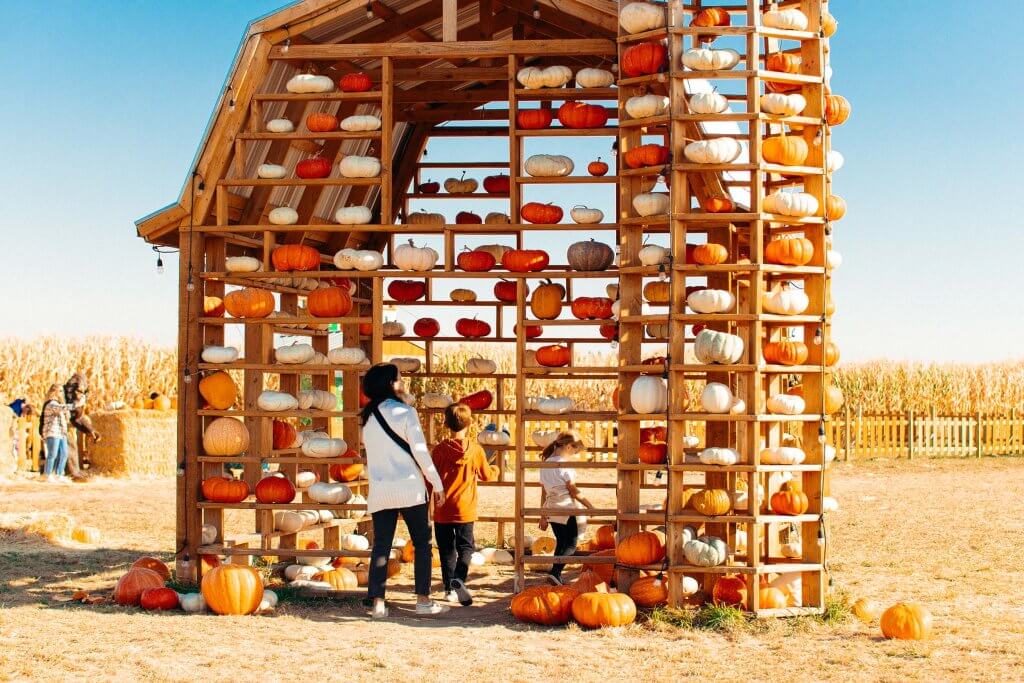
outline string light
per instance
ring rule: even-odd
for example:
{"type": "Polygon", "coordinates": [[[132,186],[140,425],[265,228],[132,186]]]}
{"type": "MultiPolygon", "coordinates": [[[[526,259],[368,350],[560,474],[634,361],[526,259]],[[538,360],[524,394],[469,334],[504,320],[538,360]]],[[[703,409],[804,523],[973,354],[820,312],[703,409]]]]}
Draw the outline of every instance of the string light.
{"type": "Polygon", "coordinates": [[[812,342],[816,346],[820,346],[823,341],[823,336],[822,327],[817,327],[812,342]]]}
{"type": "Polygon", "coordinates": [[[195,291],[195,285],[191,273],[188,277],[186,287],[187,291],[191,292],[195,291]]]}
{"type": "Polygon", "coordinates": [[[158,253],[157,265],[156,269],[158,275],[163,275],[165,270],[163,262],[161,257],[158,253]]]}
{"type": "Polygon", "coordinates": [[[826,443],[826,437],[825,426],[824,421],[821,421],[819,425],[818,432],[818,441],[821,445],[826,443]]]}
{"type": "Polygon", "coordinates": [[[366,19],[374,19],[374,14],[372,4],[372,2],[368,2],[365,9],[366,13],[366,19]]]}
{"type": "MultiPolygon", "coordinates": [[[[228,108],[230,112],[235,112],[235,100],[232,94],[229,98],[228,108]]],[[[233,93],[233,88],[229,85],[227,88],[227,94],[233,93]]]]}
{"type": "Polygon", "coordinates": [[[286,39],[286,40],[282,47],[282,53],[286,55],[289,51],[290,47],[290,37],[286,39]]]}
{"type": "Polygon", "coordinates": [[[535,3],[534,4],[532,10],[532,15],[534,19],[540,19],[540,11],[539,4],[535,3]]]}
{"type": "Polygon", "coordinates": [[[617,156],[618,152],[618,141],[616,140],[612,142],[611,152],[612,156],[617,156]]]}

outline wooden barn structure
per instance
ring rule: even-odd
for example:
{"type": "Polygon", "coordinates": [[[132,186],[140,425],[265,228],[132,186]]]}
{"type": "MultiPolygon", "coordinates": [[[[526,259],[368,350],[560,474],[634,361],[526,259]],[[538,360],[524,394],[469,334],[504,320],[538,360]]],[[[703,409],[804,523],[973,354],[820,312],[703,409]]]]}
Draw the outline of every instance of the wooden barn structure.
{"type": "MultiPolygon", "coordinates": [[[[614,574],[623,591],[644,571],[661,572],[674,606],[726,592],[723,576],[744,582],[747,608],[760,615],[819,613],[825,603],[829,454],[824,425],[842,401],[830,378],[839,351],[830,339],[830,276],[840,257],[831,248],[832,226],[845,210],[830,183],[843,158],[831,149],[831,130],[848,115],[848,105],[830,92],[829,38],[837,27],[825,0],[618,3],[607,0],[302,0],[250,24],[181,194],[173,204],[137,222],[138,235],[150,243],[180,249],[178,564],[204,556],[365,557],[367,552],[342,548],[341,531],[362,516],[362,499],[301,489],[293,503],[258,502],[251,494],[229,503],[203,484],[235,462],[252,492],[270,464],[291,479],[345,480],[353,494],[366,492],[360,470],[359,376],[382,357],[384,341],[403,337],[425,348],[425,360],[410,378],[452,376],[436,369],[433,345],[443,342],[506,344],[515,349],[514,366],[476,376],[481,420],[512,426],[511,443],[494,445],[504,472],[496,485],[514,488],[514,510],[484,520],[510,526],[518,589],[531,564],[550,564],[551,555],[531,554],[526,529],[548,511],[533,504],[542,435],[533,433],[538,422],[617,420],[617,441],[604,457],[577,463],[583,489],[596,470],[614,470],[617,506],[591,511],[591,524],[615,523],[618,544],[644,530],[663,532],[665,555],[605,550],[571,558],[614,574]],[[617,391],[601,405],[565,405],[559,389],[577,379],[617,381],[617,391]],[[566,197],[604,192],[609,211],[559,210],[529,200],[544,188],[566,197]],[[603,137],[610,170],[588,158],[530,153],[556,145],[591,143],[603,137]],[[440,331],[385,321],[385,307],[441,316],[440,331]],[[612,365],[582,365],[577,347],[602,343],[618,357],[612,365]],[[463,159],[434,161],[425,148],[449,137],[462,140],[463,159]],[[200,383],[221,370],[235,378],[238,399],[224,403],[212,380],[201,395],[200,383]],[[254,511],[252,526],[226,529],[226,511],[254,511]],[[312,434],[295,438],[283,423],[345,439],[347,450],[312,434]],[[547,279],[563,286],[561,302],[534,300],[547,279]],[[338,404],[325,405],[317,395],[341,377],[338,404]],[[312,357],[280,350],[296,338],[312,346],[312,357]],[[490,159],[476,148],[497,138],[505,154],[490,159]],[[494,209],[485,219],[461,208],[477,200],[494,209]],[[547,382],[549,401],[528,395],[528,383],[547,382]],[[605,243],[578,245],[575,254],[551,247],[563,240],[605,243]],[[437,249],[399,253],[409,238],[437,249]],[[454,176],[439,189],[426,178],[454,176]],[[235,329],[237,355],[224,347],[235,329]]],[[[420,404],[421,415],[437,414],[445,398],[434,396],[420,404]]]]}

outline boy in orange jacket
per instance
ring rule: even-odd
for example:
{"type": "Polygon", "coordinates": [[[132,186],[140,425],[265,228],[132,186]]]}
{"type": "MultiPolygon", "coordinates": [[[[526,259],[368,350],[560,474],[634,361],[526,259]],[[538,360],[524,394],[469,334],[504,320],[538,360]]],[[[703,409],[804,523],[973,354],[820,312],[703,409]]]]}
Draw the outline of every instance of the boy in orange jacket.
{"type": "Polygon", "coordinates": [[[488,465],[484,451],[478,443],[468,437],[468,429],[472,422],[472,410],[464,404],[457,403],[447,406],[444,415],[444,421],[452,436],[436,445],[432,453],[433,462],[444,484],[445,502],[434,509],[434,528],[440,559],[445,596],[451,602],[457,601],[464,606],[472,605],[472,594],[465,585],[471,556],[475,549],[473,529],[477,516],[477,481],[496,481],[499,473],[498,467],[488,465]]]}

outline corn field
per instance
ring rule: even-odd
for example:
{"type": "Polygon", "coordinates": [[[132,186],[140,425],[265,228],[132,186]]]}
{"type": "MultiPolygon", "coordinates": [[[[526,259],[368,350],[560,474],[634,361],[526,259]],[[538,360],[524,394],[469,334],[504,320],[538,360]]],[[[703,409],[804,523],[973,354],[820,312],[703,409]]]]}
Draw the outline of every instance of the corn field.
{"type": "MultiPolygon", "coordinates": [[[[49,384],[66,381],[76,370],[88,376],[91,391],[90,404],[97,409],[117,400],[131,404],[135,399],[152,391],[175,395],[176,351],[132,338],[116,337],[91,337],[76,339],[46,337],[33,340],[0,339],[0,394],[9,401],[22,396],[39,405],[49,384]]],[[[933,410],[938,414],[1003,414],[1014,408],[1024,411],[1024,361],[977,364],[930,364],[879,361],[868,363],[843,365],[835,377],[851,407],[860,408],[866,413],[888,413],[912,410],[924,413],[933,410]]],[[[566,382],[532,379],[527,382],[527,395],[568,395],[584,410],[612,410],[611,395],[615,385],[612,380],[589,380],[566,382]]],[[[483,345],[441,344],[433,365],[436,372],[463,372],[468,359],[480,355],[496,361],[499,373],[512,373],[515,358],[508,347],[483,345]]],[[[468,376],[452,378],[411,378],[409,389],[414,395],[429,391],[449,394],[455,398],[486,388],[494,391],[493,380],[468,376]]],[[[606,354],[577,355],[576,365],[614,365],[614,359],[606,354]]],[[[504,380],[505,403],[514,406],[514,381],[504,380]]],[[[699,383],[690,387],[691,403],[699,398],[699,383]]]]}

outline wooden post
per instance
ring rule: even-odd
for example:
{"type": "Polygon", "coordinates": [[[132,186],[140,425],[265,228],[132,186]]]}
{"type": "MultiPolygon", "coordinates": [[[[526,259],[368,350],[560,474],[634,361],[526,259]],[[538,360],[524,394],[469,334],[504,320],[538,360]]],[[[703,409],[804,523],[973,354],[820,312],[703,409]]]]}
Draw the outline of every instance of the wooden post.
{"type": "Polygon", "coordinates": [[[908,430],[907,452],[909,460],[914,460],[915,429],[915,417],[914,410],[908,410],[908,430]]]}
{"type": "Polygon", "coordinates": [[[458,7],[457,0],[443,0],[442,17],[442,40],[445,42],[456,42],[458,29],[458,7]]]}
{"type": "Polygon", "coordinates": [[[851,415],[851,409],[849,403],[846,403],[844,417],[844,459],[847,461],[851,461],[852,450],[851,452],[852,437],[851,439],[853,425],[851,415]]]}
{"type": "Polygon", "coordinates": [[[983,449],[983,417],[980,411],[976,415],[975,425],[976,453],[976,457],[982,457],[983,449]]]}

